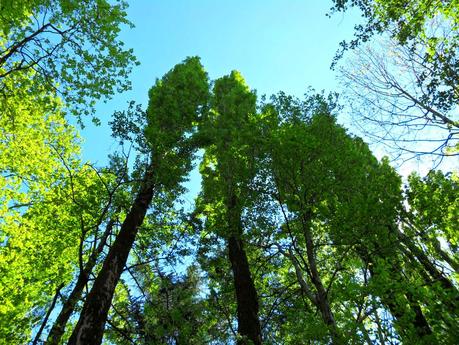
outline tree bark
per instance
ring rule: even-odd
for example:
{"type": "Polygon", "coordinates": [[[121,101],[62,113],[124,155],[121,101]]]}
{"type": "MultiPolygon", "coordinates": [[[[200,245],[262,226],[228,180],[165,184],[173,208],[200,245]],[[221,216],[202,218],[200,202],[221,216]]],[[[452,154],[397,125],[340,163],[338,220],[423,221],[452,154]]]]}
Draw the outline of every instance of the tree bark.
{"type": "Polygon", "coordinates": [[[344,340],[341,335],[336,324],[333,313],[331,309],[326,290],[323,284],[317,267],[314,250],[314,245],[310,225],[309,216],[304,216],[302,220],[303,222],[303,234],[305,238],[307,258],[311,274],[311,280],[317,291],[315,295],[316,299],[316,304],[320,311],[324,322],[328,326],[332,340],[332,344],[336,345],[340,344],[344,344],[344,340]]]}
{"type": "MultiPolygon", "coordinates": [[[[413,321],[414,327],[415,325],[416,332],[420,339],[422,339],[427,336],[432,335],[432,330],[426,318],[425,317],[419,304],[412,295],[411,293],[404,293],[409,303],[411,310],[415,313],[415,317],[413,321]]],[[[429,337],[429,343],[434,344],[434,340],[429,337]]]]}
{"type": "MultiPolygon", "coordinates": [[[[394,318],[400,324],[397,328],[404,341],[413,341],[412,335],[408,334],[405,326],[401,325],[402,321],[409,322],[414,330],[416,337],[420,340],[432,334],[432,331],[419,305],[416,301],[408,301],[406,296],[397,298],[397,293],[392,289],[390,289],[384,293],[379,295],[383,304],[387,307],[394,318]],[[394,301],[402,299],[407,300],[407,306],[399,305],[394,301]],[[410,313],[409,308],[414,316],[414,318],[408,316],[410,313]]],[[[375,275],[374,271],[370,274],[375,275]]]]}
{"type": "Polygon", "coordinates": [[[243,242],[240,238],[243,232],[240,218],[241,216],[237,206],[237,199],[234,195],[230,197],[230,202],[228,206],[228,222],[230,234],[227,240],[228,252],[233,274],[234,284],[236,295],[238,327],[238,332],[243,338],[236,343],[239,345],[251,344],[247,341],[253,342],[253,345],[262,345],[261,328],[258,314],[259,308],[257,292],[252,278],[246,253],[243,246],[243,242]]]}
{"type": "MultiPolygon", "coordinates": [[[[252,341],[254,345],[259,345],[262,343],[261,336],[261,328],[258,316],[259,305],[257,293],[251,276],[247,257],[244,249],[242,240],[233,235],[228,238],[228,249],[233,275],[237,304],[238,332],[242,337],[252,341]]],[[[248,344],[246,340],[242,339],[237,344],[248,344]]]]}
{"type": "Polygon", "coordinates": [[[65,331],[65,328],[68,321],[82,295],[84,288],[88,282],[90,274],[96,264],[98,255],[102,252],[108,237],[111,233],[114,224],[114,220],[110,220],[108,223],[106,228],[97,248],[91,255],[83,270],[79,273],[77,281],[72,291],[65,302],[49,333],[45,343],[48,345],[58,345],[65,331]]]}
{"type": "Polygon", "coordinates": [[[139,228],[143,221],[154,194],[153,173],[153,167],[150,165],[145,176],[144,181],[126,218],[122,225],[119,233],[110,249],[101,269],[86,299],[78,322],[72,334],[68,343],[70,345],[99,345],[102,340],[106,321],[115,289],[125,265],[139,228]]]}
{"type": "MultiPolygon", "coordinates": [[[[406,333],[407,329],[405,325],[401,325],[401,321],[409,322],[411,324],[416,336],[422,344],[424,340],[428,338],[432,345],[436,343],[435,338],[432,337],[432,330],[420,307],[419,303],[415,300],[411,294],[396,290],[389,286],[382,293],[378,294],[382,302],[389,310],[392,315],[400,326],[397,328],[404,341],[413,341],[413,335],[406,333]],[[407,302],[405,303],[396,304],[400,300],[404,300],[407,302]],[[414,318],[409,315],[414,315],[414,318]]],[[[373,260],[369,259],[369,253],[361,247],[360,252],[362,260],[368,264],[370,273],[373,278],[378,276],[377,270],[375,270],[373,260]]],[[[395,266],[391,264],[389,268],[390,275],[393,281],[399,282],[403,279],[395,266]]]]}
{"type": "Polygon", "coordinates": [[[458,294],[457,290],[450,280],[441,273],[435,266],[431,261],[427,255],[413,243],[411,239],[397,229],[396,230],[397,235],[401,241],[410,251],[417,259],[423,267],[430,275],[436,281],[440,282],[443,288],[454,293],[457,299],[458,294]]]}
{"type": "MultiPolygon", "coordinates": [[[[420,248],[407,236],[398,230],[396,230],[399,238],[401,242],[406,248],[412,258],[419,266],[420,263],[419,271],[425,271],[433,279],[424,278],[425,274],[421,274],[427,283],[432,283],[432,282],[440,284],[442,289],[441,294],[437,295],[442,302],[442,303],[449,311],[453,315],[457,314],[459,307],[459,292],[452,282],[440,271],[437,268],[424,251],[420,248]],[[444,294],[445,291],[448,294],[444,294]]],[[[451,330],[457,329],[459,323],[444,318],[443,320],[451,330]]],[[[414,309],[418,318],[417,314],[420,310],[414,309]]]]}
{"type": "Polygon", "coordinates": [[[57,300],[60,294],[60,290],[64,287],[64,284],[62,284],[58,286],[56,290],[55,295],[50,306],[38,331],[31,345],[35,345],[39,343],[37,342],[41,342],[40,339],[42,333],[53,310],[57,302],[57,300]]]}

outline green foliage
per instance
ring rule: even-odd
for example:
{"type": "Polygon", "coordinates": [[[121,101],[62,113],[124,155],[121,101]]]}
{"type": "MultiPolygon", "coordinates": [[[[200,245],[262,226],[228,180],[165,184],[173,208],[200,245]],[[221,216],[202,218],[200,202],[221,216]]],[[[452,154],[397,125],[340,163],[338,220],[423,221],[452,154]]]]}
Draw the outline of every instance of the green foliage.
{"type": "Polygon", "coordinates": [[[55,292],[58,285],[69,280],[77,259],[77,244],[79,239],[80,217],[86,218],[85,209],[94,210],[95,198],[88,191],[98,192],[95,187],[98,178],[90,168],[81,166],[77,159],[78,147],[75,141],[75,131],[62,120],[58,110],[58,102],[44,95],[42,104],[38,97],[34,103],[27,97],[21,100],[9,97],[7,105],[13,105],[7,109],[14,110],[14,121],[8,117],[2,117],[2,129],[0,143],[2,154],[0,161],[1,180],[0,197],[1,202],[0,217],[0,263],[1,279],[0,298],[2,302],[0,310],[0,337],[11,343],[26,341],[32,327],[40,320],[40,308],[44,307],[55,292]],[[73,201],[79,200],[81,208],[73,201]],[[11,324],[16,324],[15,329],[11,328],[11,324]]]}
{"type": "Polygon", "coordinates": [[[144,130],[146,143],[152,153],[153,166],[160,182],[166,190],[171,190],[184,179],[187,173],[191,170],[193,154],[197,148],[194,141],[193,132],[198,121],[206,112],[209,94],[208,77],[201,64],[198,57],[190,57],[177,65],[162,78],[156,82],[149,92],[150,101],[146,113],[147,125],[144,130]]]}
{"type": "MultiPolygon", "coordinates": [[[[151,183],[156,189],[151,208],[140,230],[114,298],[105,340],[117,344],[230,343],[237,340],[235,290],[227,255],[227,238],[236,237],[243,243],[259,300],[259,311],[265,344],[332,343],[397,343],[454,344],[457,326],[458,218],[457,175],[432,172],[424,178],[411,174],[404,195],[401,190],[401,180],[386,158],[378,162],[362,139],[351,136],[337,121],[336,114],[340,109],[336,96],[310,92],[303,101],[280,92],[258,106],[256,93],[250,90],[238,71],[216,80],[210,93],[208,77],[197,57],[191,57],[178,64],[151,88],[149,105],[146,111],[132,102],[126,111],[116,112],[112,124],[115,138],[133,143],[140,154],[131,177],[127,173],[125,157],[113,156],[109,168],[97,170],[80,162],[76,132],[63,119],[61,101],[52,95],[46,84],[36,84],[41,77],[32,71],[13,71],[1,79],[5,90],[18,88],[1,102],[0,139],[0,339],[6,343],[25,343],[41,322],[57,288],[75,280],[75,273],[89,260],[100,237],[101,227],[110,221],[122,222],[139,187],[151,183]],[[200,168],[203,187],[191,216],[178,209],[178,199],[199,147],[205,149],[200,168]],[[183,265],[190,266],[185,274],[172,272],[183,265]],[[328,306],[333,322],[328,319],[323,304],[328,306]]],[[[53,5],[53,1],[12,3],[17,13],[8,20],[15,25],[2,27],[5,36],[20,35],[14,28],[27,24],[38,5],[53,5]]],[[[60,1],[57,8],[64,13],[75,13],[75,3],[60,1]]],[[[415,19],[406,39],[421,35],[415,19]]],[[[93,274],[97,274],[106,252],[99,253],[93,274]]],[[[116,225],[109,240],[116,236],[116,225]]],[[[376,1],[382,12],[383,2],[376,1]]]]}
{"type": "Polygon", "coordinates": [[[89,166],[79,167],[76,161],[72,168],[72,175],[53,181],[53,185],[50,189],[41,191],[40,197],[30,200],[31,205],[19,214],[11,212],[5,217],[0,230],[4,240],[0,252],[0,270],[2,274],[0,296],[2,301],[1,318],[1,330],[2,338],[12,343],[27,341],[33,327],[41,324],[43,317],[58,286],[68,284],[73,278],[73,273],[77,270],[80,259],[86,262],[94,237],[99,236],[99,226],[110,197],[107,192],[105,184],[111,175],[102,177],[89,166]],[[88,245],[82,244],[83,251],[80,258],[79,250],[81,241],[87,241],[88,245]],[[15,324],[16,328],[11,328],[10,324],[15,324]]]}
{"type": "MultiPolygon", "coordinates": [[[[255,166],[254,145],[258,139],[256,126],[256,96],[249,89],[239,72],[233,71],[230,75],[219,79],[215,83],[211,103],[211,109],[207,117],[201,125],[200,129],[204,136],[210,138],[200,167],[200,171],[203,177],[203,183],[202,202],[208,202],[217,207],[216,212],[223,211],[230,203],[231,195],[235,195],[240,203],[249,202],[249,191],[247,187],[255,173],[255,166]]],[[[239,203],[236,207],[240,210],[245,206],[239,203]]],[[[218,222],[226,223],[222,217],[218,222]]]]}
{"type": "Polygon", "coordinates": [[[130,88],[130,82],[127,77],[133,65],[137,63],[132,51],[124,49],[124,43],[117,38],[122,26],[133,26],[126,18],[127,3],[121,0],[112,2],[91,0],[84,3],[74,0],[37,0],[19,1],[7,0],[2,2],[2,10],[0,16],[0,87],[2,91],[2,98],[9,98],[18,90],[18,83],[12,88],[10,83],[27,78],[29,82],[21,85],[25,92],[36,94],[41,89],[51,93],[57,88],[70,112],[80,120],[82,115],[93,114],[96,99],[110,98],[116,93],[130,88]]]}
{"type": "Polygon", "coordinates": [[[409,186],[407,190],[407,198],[413,215],[412,220],[415,226],[418,230],[423,240],[431,243],[440,238],[446,241],[450,251],[454,253],[456,257],[456,261],[459,260],[457,254],[459,251],[459,239],[457,230],[459,225],[459,215],[458,178],[456,174],[448,174],[446,175],[439,171],[433,171],[423,178],[413,173],[409,178],[409,186]]]}
{"type": "Polygon", "coordinates": [[[109,174],[99,173],[79,161],[79,140],[75,131],[63,118],[64,110],[72,112],[80,120],[83,115],[93,113],[94,99],[108,98],[118,91],[128,89],[130,84],[126,77],[135,61],[131,50],[126,50],[117,38],[121,25],[131,25],[126,19],[125,2],[87,1],[83,7],[80,1],[11,1],[2,1],[0,15],[0,153],[0,281],[0,338],[2,343],[24,343],[30,340],[31,329],[41,323],[47,308],[58,287],[70,282],[79,260],[86,260],[92,239],[97,238],[98,227],[108,214],[106,207],[110,197],[106,188],[114,181],[109,174]],[[55,96],[57,92],[62,96],[63,101],[55,96]],[[82,252],[77,252],[80,243],[82,252]]]}
{"type": "Polygon", "coordinates": [[[428,25],[430,20],[441,17],[451,21],[451,26],[455,27],[459,21],[458,3],[456,0],[448,1],[434,0],[436,1],[420,0],[413,1],[399,0],[357,0],[353,1],[345,0],[333,0],[334,5],[331,12],[343,12],[353,6],[357,7],[361,10],[363,15],[368,21],[363,25],[356,28],[357,40],[365,41],[374,34],[378,32],[389,31],[403,44],[412,39],[419,37],[428,37],[430,33],[428,25]],[[397,25],[396,29],[392,31],[393,24],[397,25]]]}

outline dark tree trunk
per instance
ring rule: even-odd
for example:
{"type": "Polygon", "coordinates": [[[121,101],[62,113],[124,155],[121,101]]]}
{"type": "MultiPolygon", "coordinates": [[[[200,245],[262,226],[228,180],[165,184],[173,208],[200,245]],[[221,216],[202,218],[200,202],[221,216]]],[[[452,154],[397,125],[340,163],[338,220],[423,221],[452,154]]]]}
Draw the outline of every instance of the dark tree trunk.
{"type": "MultiPolygon", "coordinates": [[[[424,341],[427,337],[432,344],[436,343],[434,338],[431,337],[432,333],[431,327],[426,319],[418,302],[414,299],[412,295],[408,293],[402,293],[402,291],[398,291],[388,286],[383,293],[379,295],[383,304],[387,307],[396,321],[410,322],[415,334],[415,335],[420,341],[424,341]],[[406,300],[406,303],[397,304],[396,301],[401,301],[406,300]],[[414,315],[414,318],[413,318],[409,315],[414,315]]],[[[395,266],[391,265],[389,269],[393,281],[400,281],[403,279],[395,266]]],[[[401,325],[398,329],[403,339],[412,341],[413,335],[406,333],[406,326],[401,325]]],[[[373,263],[371,261],[367,261],[369,264],[369,270],[372,277],[376,277],[378,274],[373,267],[373,263]]],[[[364,257],[369,258],[365,254],[364,257]]]]}
{"type": "Polygon", "coordinates": [[[60,290],[64,287],[64,284],[62,284],[58,286],[56,290],[55,295],[49,308],[39,329],[31,345],[35,345],[42,341],[40,339],[42,333],[53,310],[57,302],[57,300],[60,294],[60,290]]]}
{"type": "MultiPolygon", "coordinates": [[[[406,295],[397,298],[396,292],[391,289],[385,293],[387,294],[380,296],[382,302],[389,310],[394,318],[399,322],[403,320],[411,323],[413,329],[417,338],[422,341],[427,337],[432,335],[432,331],[418,303],[410,295],[406,295]],[[395,303],[396,300],[402,300],[406,298],[408,306],[402,306],[395,303]],[[414,318],[407,316],[410,314],[414,314],[414,318]]],[[[405,341],[413,341],[413,335],[406,332],[405,327],[401,326],[399,329],[400,334],[405,341]]],[[[429,337],[429,341],[432,344],[436,344],[435,340],[429,337]]]]}
{"type": "Polygon", "coordinates": [[[450,291],[455,295],[457,301],[458,292],[456,288],[449,279],[442,274],[436,267],[425,253],[419,248],[416,245],[411,239],[397,229],[397,235],[401,241],[410,251],[417,259],[423,267],[430,275],[434,280],[440,282],[442,286],[445,290],[450,291]]]}
{"type": "MultiPolygon", "coordinates": [[[[234,280],[237,304],[238,332],[242,337],[252,341],[254,345],[258,345],[262,343],[261,338],[261,329],[258,314],[259,305],[258,304],[258,297],[250,271],[246,254],[244,250],[242,240],[233,235],[228,238],[228,249],[234,280]]],[[[237,344],[247,344],[247,341],[243,339],[237,344]]]]}
{"type": "Polygon", "coordinates": [[[258,316],[259,307],[257,292],[252,278],[246,253],[241,238],[243,231],[241,221],[241,214],[236,195],[231,195],[227,207],[229,234],[227,240],[228,252],[232,270],[237,304],[238,333],[242,336],[242,340],[238,340],[238,345],[244,345],[251,341],[255,345],[262,345],[261,328],[258,316]]]}
{"type": "Polygon", "coordinates": [[[70,294],[68,298],[65,302],[49,334],[48,335],[46,342],[47,345],[55,345],[59,344],[62,337],[65,331],[66,325],[70,317],[73,312],[76,305],[81,297],[84,288],[88,281],[89,277],[89,272],[83,270],[79,275],[75,286],[70,294]]]}
{"type": "MultiPolygon", "coordinates": [[[[441,300],[443,305],[448,309],[451,315],[456,315],[459,310],[459,292],[452,282],[440,271],[437,268],[427,255],[408,237],[404,234],[397,230],[397,233],[402,244],[402,250],[405,249],[408,253],[409,257],[413,263],[417,264],[419,270],[427,284],[438,283],[441,287],[441,292],[437,295],[439,300],[441,300]],[[406,246],[406,250],[403,246],[406,246]]],[[[458,328],[458,322],[449,319],[448,317],[445,318],[441,317],[450,330],[454,330],[458,328]]],[[[423,311],[415,309],[416,317],[419,318],[418,313],[423,311]]]]}
{"type": "MultiPolygon", "coordinates": [[[[413,321],[417,334],[421,339],[432,334],[432,332],[431,328],[428,323],[427,319],[425,317],[419,304],[410,293],[405,294],[409,302],[410,306],[412,310],[415,314],[415,317],[413,321]]],[[[433,340],[432,343],[433,345],[433,340]]]]}
{"type": "Polygon", "coordinates": [[[111,219],[108,223],[105,231],[96,250],[91,255],[83,270],[79,273],[77,281],[72,291],[65,302],[48,335],[46,342],[47,345],[58,345],[65,331],[65,328],[68,321],[82,295],[84,288],[88,282],[90,273],[91,273],[97,261],[98,256],[102,252],[108,237],[111,234],[114,223],[111,219]]]}
{"type": "Polygon", "coordinates": [[[115,289],[125,265],[139,228],[143,221],[153,196],[154,189],[152,167],[150,166],[148,170],[143,184],[140,189],[134,202],[121,227],[120,231],[111,247],[91,290],[88,295],[85,302],[78,322],[72,334],[68,343],[70,345],[98,345],[101,343],[108,314],[115,289]]]}

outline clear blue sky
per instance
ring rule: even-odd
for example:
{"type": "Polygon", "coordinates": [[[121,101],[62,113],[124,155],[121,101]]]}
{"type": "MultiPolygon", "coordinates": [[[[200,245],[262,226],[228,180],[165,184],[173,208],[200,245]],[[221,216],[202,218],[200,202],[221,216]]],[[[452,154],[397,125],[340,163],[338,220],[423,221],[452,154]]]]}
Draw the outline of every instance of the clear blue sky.
{"type": "Polygon", "coordinates": [[[135,68],[131,76],[133,90],[117,96],[106,104],[100,103],[97,108],[97,115],[104,125],[95,128],[90,125],[81,133],[85,141],[83,148],[84,159],[104,165],[108,154],[116,148],[107,125],[113,111],[125,109],[127,100],[134,100],[145,105],[147,101],[147,92],[154,81],[187,56],[199,55],[212,80],[228,73],[235,68],[243,74],[251,88],[256,89],[259,94],[271,94],[281,90],[301,97],[308,85],[316,89],[335,90],[334,72],[329,67],[340,40],[352,38],[354,25],[359,15],[348,13],[344,16],[339,14],[330,18],[325,16],[331,6],[331,0],[234,0],[230,1],[216,0],[137,0],[132,2],[128,11],[128,18],[135,24],[136,28],[123,30],[121,37],[127,47],[133,48],[141,65],[135,68]]]}

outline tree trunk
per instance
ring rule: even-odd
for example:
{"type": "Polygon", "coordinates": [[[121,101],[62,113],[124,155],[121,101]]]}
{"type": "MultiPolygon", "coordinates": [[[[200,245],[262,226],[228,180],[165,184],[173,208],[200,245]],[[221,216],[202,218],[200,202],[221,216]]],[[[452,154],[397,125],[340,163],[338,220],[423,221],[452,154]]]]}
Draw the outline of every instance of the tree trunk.
{"type": "MultiPolygon", "coordinates": [[[[402,321],[411,323],[413,329],[417,338],[423,343],[427,336],[432,345],[436,343],[435,339],[431,337],[432,333],[431,327],[426,319],[418,302],[414,299],[412,295],[408,293],[403,294],[401,291],[397,291],[390,287],[388,287],[379,296],[382,302],[389,310],[392,315],[399,324],[398,330],[404,341],[413,341],[413,335],[406,332],[407,330],[406,326],[401,324],[402,321]],[[406,303],[397,304],[396,301],[400,301],[405,299],[406,303]],[[414,318],[409,316],[414,314],[414,318]]],[[[401,279],[400,275],[396,268],[391,265],[390,270],[390,276],[393,277],[392,281],[400,281],[401,279]]],[[[378,275],[372,265],[369,265],[369,270],[372,277],[376,277],[378,275]]]]}
{"type": "MultiPolygon", "coordinates": [[[[433,283],[439,283],[441,287],[440,294],[436,294],[441,302],[448,309],[450,314],[453,315],[457,314],[459,307],[459,292],[452,282],[440,271],[437,268],[427,255],[408,237],[404,234],[397,230],[397,233],[402,244],[406,246],[406,249],[402,245],[402,250],[407,250],[410,255],[411,260],[418,265],[420,265],[419,269],[422,273],[424,280],[428,283],[432,284],[432,279],[433,279],[433,283]],[[429,275],[425,278],[426,272],[429,275]],[[429,276],[433,278],[429,279],[429,276]]],[[[442,317],[443,320],[447,326],[452,330],[457,329],[459,323],[442,317]]],[[[441,316],[446,315],[442,313],[441,316]]]]}
{"type": "Polygon", "coordinates": [[[400,297],[397,298],[397,293],[392,289],[390,289],[384,293],[379,295],[383,304],[387,307],[392,315],[399,324],[398,331],[404,342],[405,341],[413,341],[413,335],[406,332],[407,330],[406,326],[402,325],[402,322],[409,322],[414,330],[416,337],[420,340],[427,336],[431,335],[432,331],[427,321],[424,316],[418,303],[414,301],[407,301],[406,305],[399,305],[394,301],[401,300],[406,300],[406,296],[400,297]],[[407,315],[414,314],[414,318],[407,315]],[[411,314],[409,309],[413,312],[411,314]]]}
{"type": "Polygon", "coordinates": [[[57,302],[57,300],[60,294],[60,290],[64,287],[64,284],[62,284],[58,286],[56,290],[55,295],[50,306],[38,331],[32,343],[32,345],[37,345],[40,340],[41,335],[53,310],[57,302]]]}
{"type": "Polygon", "coordinates": [[[424,252],[413,243],[412,240],[400,231],[396,230],[398,236],[401,241],[410,251],[417,259],[423,267],[430,275],[434,280],[440,282],[442,286],[445,290],[450,291],[457,297],[452,300],[457,300],[458,292],[452,282],[439,271],[424,252]]]}
{"type": "MultiPolygon", "coordinates": [[[[253,342],[254,345],[258,345],[262,343],[261,338],[261,329],[258,317],[258,297],[250,271],[246,254],[243,247],[243,242],[234,235],[229,237],[228,242],[228,247],[229,257],[233,273],[237,304],[238,332],[242,337],[253,342]]],[[[244,338],[238,344],[248,344],[244,338]]]]}
{"type": "Polygon", "coordinates": [[[238,340],[238,345],[242,345],[249,344],[248,341],[253,342],[253,345],[262,345],[261,328],[258,316],[259,307],[257,292],[252,278],[246,253],[243,247],[243,242],[240,238],[243,232],[241,221],[241,213],[239,210],[237,196],[233,195],[229,198],[230,202],[227,206],[228,218],[228,223],[230,235],[227,240],[228,252],[233,274],[234,284],[236,295],[238,326],[238,333],[243,337],[242,340],[238,340]]]}
{"type": "MultiPolygon", "coordinates": [[[[409,302],[411,309],[415,313],[415,317],[413,323],[415,326],[416,331],[418,335],[421,339],[432,334],[432,330],[427,321],[418,302],[414,298],[410,292],[405,294],[409,302]]],[[[434,343],[432,339],[430,339],[429,342],[434,343]]]]}
{"type": "Polygon", "coordinates": [[[311,280],[316,289],[316,304],[321,312],[322,318],[326,325],[328,326],[332,340],[332,344],[336,345],[340,344],[344,344],[344,340],[341,335],[336,324],[333,313],[331,309],[326,290],[322,282],[317,266],[315,256],[313,239],[310,227],[309,214],[302,217],[303,234],[305,239],[307,258],[311,274],[311,280]]]}
{"type": "Polygon", "coordinates": [[[70,345],[98,345],[101,343],[108,313],[115,289],[125,265],[139,228],[143,221],[149,206],[153,197],[154,188],[153,181],[153,169],[151,164],[148,169],[143,183],[132,206],[123,223],[119,233],[110,249],[101,269],[86,299],[78,322],[72,334],[68,343],[70,345]]]}
{"type": "Polygon", "coordinates": [[[98,256],[102,252],[108,237],[111,233],[114,225],[114,220],[110,220],[108,223],[105,231],[96,250],[91,255],[83,270],[79,273],[77,281],[72,291],[65,302],[48,335],[46,342],[47,345],[58,345],[65,331],[66,325],[77,304],[81,297],[84,288],[88,282],[90,273],[91,273],[97,261],[98,256]]]}

